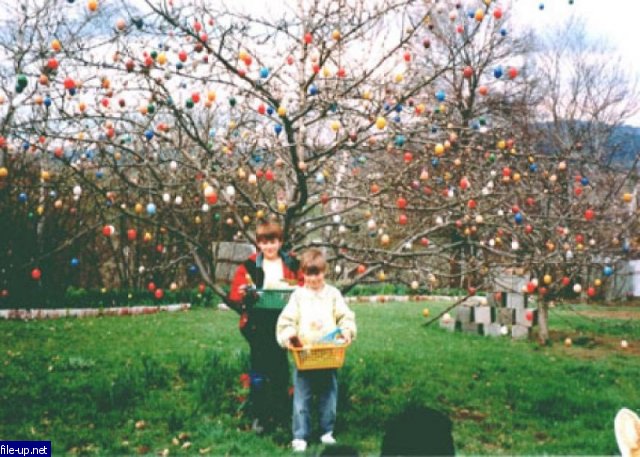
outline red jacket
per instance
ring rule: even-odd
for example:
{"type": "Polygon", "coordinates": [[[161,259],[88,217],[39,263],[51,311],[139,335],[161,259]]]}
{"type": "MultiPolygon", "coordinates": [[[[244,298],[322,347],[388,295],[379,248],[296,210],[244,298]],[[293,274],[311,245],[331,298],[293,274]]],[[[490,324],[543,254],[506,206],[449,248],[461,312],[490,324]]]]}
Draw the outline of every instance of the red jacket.
{"type": "MultiPolygon", "coordinates": [[[[229,293],[226,300],[227,304],[238,312],[242,313],[245,309],[243,301],[245,295],[244,290],[245,286],[249,285],[248,275],[256,288],[262,289],[264,280],[264,272],[262,268],[262,253],[253,253],[246,261],[239,265],[234,276],[229,293]]],[[[299,264],[296,258],[281,251],[280,256],[283,261],[283,278],[290,280],[297,279],[301,285],[304,278],[298,267],[299,264]]]]}

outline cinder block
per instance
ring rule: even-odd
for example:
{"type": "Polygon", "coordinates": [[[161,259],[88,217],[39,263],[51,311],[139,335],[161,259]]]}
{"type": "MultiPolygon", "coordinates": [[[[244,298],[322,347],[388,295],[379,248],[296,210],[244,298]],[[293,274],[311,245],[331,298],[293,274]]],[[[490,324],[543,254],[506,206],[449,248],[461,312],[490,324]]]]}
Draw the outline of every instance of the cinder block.
{"type": "Polygon", "coordinates": [[[498,323],[492,323],[484,326],[484,334],[487,336],[498,337],[503,336],[501,332],[502,325],[498,323]]]}
{"type": "Polygon", "coordinates": [[[484,301],[484,297],[474,296],[470,296],[472,297],[469,297],[461,303],[461,305],[466,306],[472,306],[470,307],[476,306],[480,306],[484,301]]]}
{"type": "Polygon", "coordinates": [[[529,280],[528,276],[509,274],[502,274],[495,277],[494,282],[496,291],[509,292],[514,292],[519,293],[529,280]]]}
{"type": "Polygon", "coordinates": [[[497,322],[502,325],[511,325],[515,323],[515,310],[510,308],[498,308],[497,322]]]}
{"type": "Polygon", "coordinates": [[[513,340],[514,339],[526,339],[530,338],[531,328],[526,326],[516,324],[511,327],[511,332],[513,340]]]}
{"type": "Polygon", "coordinates": [[[523,325],[528,327],[532,327],[538,323],[538,310],[533,308],[524,308],[522,309],[516,309],[516,324],[523,325]]]}
{"type": "Polygon", "coordinates": [[[527,298],[524,294],[518,293],[507,293],[506,304],[507,308],[511,308],[515,309],[522,308],[526,308],[527,298]]]}
{"type": "Polygon", "coordinates": [[[439,323],[440,328],[442,328],[451,332],[453,332],[458,328],[460,327],[460,323],[455,321],[454,319],[450,319],[446,320],[441,319],[439,323]]]}
{"type": "Polygon", "coordinates": [[[483,324],[488,325],[495,321],[495,308],[487,306],[479,306],[474,309],[474,322],[483,324]]]}
{"type": "Polygon", "coordinates": [[[456,321],[463,323],[469,323],[473,322],[473,314],[474,308],[468,306],[460,305],[456,307],[456,321]]]}
{"type": "Polygon", "coordinates": [[[460,324],[462,332],[482,335],[484,331],[483,328],[483,324],[473,323],[464,323],[464,322],[460,324]]]}

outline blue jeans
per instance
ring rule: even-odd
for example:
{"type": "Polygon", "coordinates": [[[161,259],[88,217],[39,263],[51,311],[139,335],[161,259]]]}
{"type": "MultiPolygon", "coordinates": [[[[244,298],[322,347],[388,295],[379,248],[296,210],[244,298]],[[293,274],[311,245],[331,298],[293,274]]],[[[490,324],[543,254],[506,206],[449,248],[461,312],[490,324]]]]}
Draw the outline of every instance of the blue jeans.
{"type": "Polygon", "coordinates": [[[317,396],[320,416],[320,428],[322,434],[333,432],[336,416],[338,391],[337,376],[337,369],[326,370],[294,371],[293,429],[293,438],[307,440],[311,433],[311,410],[313,402],[313,395],[317,396]]]}

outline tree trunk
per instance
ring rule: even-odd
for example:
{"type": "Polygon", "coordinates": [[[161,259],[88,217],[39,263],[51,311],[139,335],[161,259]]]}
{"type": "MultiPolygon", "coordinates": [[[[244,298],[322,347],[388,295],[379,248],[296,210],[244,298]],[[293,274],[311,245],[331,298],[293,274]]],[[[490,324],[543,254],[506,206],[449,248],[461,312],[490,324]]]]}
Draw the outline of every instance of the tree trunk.
{"type": "Polygon", "coordinates": [[[544,345],[548,344],[549,340],[548,312],[548,304],[545,300],[541,300],[538,305],[538,314],[539,334],[538,338],[540,343],[544,345]]]}

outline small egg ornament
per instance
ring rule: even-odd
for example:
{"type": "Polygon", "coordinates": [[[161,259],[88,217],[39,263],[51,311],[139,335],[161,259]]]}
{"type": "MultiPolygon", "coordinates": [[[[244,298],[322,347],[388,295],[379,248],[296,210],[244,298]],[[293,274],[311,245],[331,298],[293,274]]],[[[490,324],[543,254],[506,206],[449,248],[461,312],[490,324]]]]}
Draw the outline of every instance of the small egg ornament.
{"type": "Polygon", "coordinates": [[[621,340],[620,345],[621,348],[623,349],[627,349],[629,345],[627,340],[621,340]]]}
{"type": "Polygon", "coordinates": [[[378,129],[381,130],[385,128],[387,123],[386,119],[383,117],[378,117],[375,124],[378,129]]]}
{"type": "Polygon", "coordinates": [[[147,204],[146,208],[147,214],[152,215],[156,214],[156,209],[157,211],[156,205],[153,203],[151,202],[147,204]]]}
{"type": "Polygon", "coordinates": [[[31,276],[33,280],[37,281],[41,279],[42,273],[40,269],[38,268],[34,268],[31,272],[31,276]]]}
{"type": "Polygon", "coordinates": [[[89,0],[87,4],[87,9],[88,7],[89,11],[94,12],[98,9],[98,1],[96,0],[89,0]]]}
{"type": "Polygon", "coordinates": [[[575,284],[573,287],[573,291],[578,294],[582,292],[582,286],[579,284],[575,284]]]}
{"type": "Polygon", "coordinates": [[[587,209],[586,211],[585,209],[584,216],[585,220],[590,221],[595,217],[595,212],[591,209],[587,209]]]}
{"type": "Polygon", "coordinates": [[[572,346],[572,342],[571,338],[567,337],[564,341],[564,345],[567,347],[571,347],[572,346]]]}
{"type": "Polygon", "coordinates": [[[429,308],[424,308],[422,311],[422,313],[423,317],[427,318],[429,316],[430,312],[429,308]]]}

